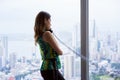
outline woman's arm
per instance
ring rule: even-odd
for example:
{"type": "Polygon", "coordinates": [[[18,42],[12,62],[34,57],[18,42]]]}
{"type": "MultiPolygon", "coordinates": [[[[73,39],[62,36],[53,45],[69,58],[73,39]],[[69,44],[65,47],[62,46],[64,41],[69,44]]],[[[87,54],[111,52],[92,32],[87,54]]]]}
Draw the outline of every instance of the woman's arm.
{"type": "Polygon", "coordinates": [[[43,35],[43,39],[44,41],[49,43],[52,48],[59,54],[57,55],[62,55],[63,53],[59,46],[58,45],[58,44],[54,37],[50,31],[46,31],[43,35]]]}

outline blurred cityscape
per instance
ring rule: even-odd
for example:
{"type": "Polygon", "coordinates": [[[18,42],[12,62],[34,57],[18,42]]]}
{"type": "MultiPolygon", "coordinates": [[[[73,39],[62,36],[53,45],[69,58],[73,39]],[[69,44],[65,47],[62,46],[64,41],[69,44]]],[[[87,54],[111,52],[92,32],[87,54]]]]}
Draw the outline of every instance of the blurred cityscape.
{"type": "MultiPolygon", "coordinates": [[[[40,56],[39,47],[38,45],[36,46],[35,47],[34,42],[33,35],[23,34],[19,34],[15,33],[17,34],[0,34],[0,80],[43,80],[40,73],[40,66],[42,61],[40,56]]],[[[79,80],[80,78],[80,57],[75,54],[73,54],[73,52],[69,50],[62,45],[60,43],[61,48],[64,49],[64,55],[62,56],[60,56],[62,67],[60,70],[60,71],[67,80],[79,80]]],[[[67,44],[71,46],[72,47],[76,48],[77,53],[80,54],[80,46],[76,43],[79,42],[81,42],[76,40],[77,39],[76,35],[77,36],[75,32],[73,33],[66,32],[62,32],[62,34],[57,34],[60,38],[64,38],[62,40],[67,44]],[[63,34],[67,34],[69,35],[64,35],[63,37],[63,34]],[[70,40],[70,42],[66,42],[69,40],[70,40]],[[68,36],[67,37],[67,38],[64,37],[68,36]],[[76,45],[77,44],[77,47],[76,45]]],[[[76,28],[80,26],[78,24],[76,28]]],[[[81,38],[77,37],[79,38],[78,40],[81,38]]]]}
{"type": "Polygon", "coordinates": [[[120,57],[120,33],[118,32],[114,32],[114,31],[112,32],[108,31],[109,32],[100,31],[97,27],[97,25],[94,19],[93,21],[91,21],[89,25],[92,30],[91,30],[89,34],[90,34],[89,39],[89,55],[90,53],[89,58],[90,62],[89,63],[89,68],[90,80],[120,80],[120,61],[119,63],[120,57]]]}
{"type": "MultiPolygon", "coordinates": [[[[35,46],[34,43],[33,35],[21,34],[1,34],[0,37],[0,80],[43,80],[39,71],[40,67],[42,61],[41,60],[39,49],[39,46],[35,46]]],[[[90,80],[120,80],[120,64],[119,59],[120,61],[120,33],[118,32],[114,33],[106,32],[99,31],[96,26],[95,20],[93,20],[90,25],[90,29],[91,27],[92,29],[89,34],[90,34],[89,37],[89,66],[90,80]]],[[[80,47],[80,26],[78,23],[77,25],[73,27],[73,31],[71,33],[67,32],[57,33],[58,37],[69,46],[76,51],[76,54],[75,54],[64,46],[65,45],[60,44],[60,45],[64,52],[64,55],[60,57],[62,65],[62,67],[60,70],[66,80],[80,80],[82,72],[81,72],[80,47]]]]}

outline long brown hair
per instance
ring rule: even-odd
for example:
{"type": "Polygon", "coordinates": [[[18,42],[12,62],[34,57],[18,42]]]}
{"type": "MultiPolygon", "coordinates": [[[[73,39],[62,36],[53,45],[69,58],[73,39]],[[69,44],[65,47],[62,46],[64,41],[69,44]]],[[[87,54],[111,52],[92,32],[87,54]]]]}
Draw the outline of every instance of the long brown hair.
{"type": "Polygon", "coordinates": [[[44,22],[46,18],[47,20],[51,18],[49,17],[51,17],[49,13],[42,11],[38,13],[35,20],[34,30],[34,34],[35,44],[36,46],[37,41],[39,36],[42,36],[43,33],[45,28],[45,22],[44,22]]]}

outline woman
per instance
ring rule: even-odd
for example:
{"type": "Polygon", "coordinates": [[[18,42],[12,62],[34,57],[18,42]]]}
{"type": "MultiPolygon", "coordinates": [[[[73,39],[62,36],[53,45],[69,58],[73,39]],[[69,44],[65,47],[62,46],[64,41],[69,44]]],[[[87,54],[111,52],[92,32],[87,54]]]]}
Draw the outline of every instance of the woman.
{"type": "Polygon", "coordinates": [[[43,11],[39,12],[37,16],[36,16],[34,28],[35,36],[34,34],[35,41],[35,45],[37,42],[40,47],[41,55],[43,61],[40,69],[41,74],[44,80],[65,80],[61,74],[58,69],[62,68],[61,67],[60,58],[59,60],[59,55],[62,55],[63,53],[59,46],[58,45],[52,33],[51,28],[51,21],[50,17],[51,17],[49,13],[43,11]]]}

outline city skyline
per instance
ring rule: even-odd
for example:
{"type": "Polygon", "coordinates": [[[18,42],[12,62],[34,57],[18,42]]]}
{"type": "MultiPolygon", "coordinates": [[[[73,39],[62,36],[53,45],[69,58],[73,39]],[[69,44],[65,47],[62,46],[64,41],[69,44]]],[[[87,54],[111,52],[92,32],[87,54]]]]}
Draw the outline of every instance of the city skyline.
{"type": "MultiPolygon", "coordinates": [[[[13,77],[19,80],[26,79],[24,80],[31,79],[42,80],[41,75],[37,75],[41,64],[41,59],[40,55],[39,46],[35,46],[34,43],[34,33],[33,29],[34,23],[34,19],[36,15],[39,11],[44,10],[49,11],[52,16],[52,28],[56,35],[66,44],[71,48],[75,49],[77,51],[78,49],[81,53],[81,45],[80,40],[81,42],[80,25],[80,8],[80,4],[80,0],[66,0],[60,1],[52,0],[54,1],[42,0],[35,1],[31,0],[23,0],[19,1],[15,0],[10,1],[6,0],[2,0],[0,4],[0,38],[0,79],[4,80],[9,79],[13,77]],[[37,72],[33,72],[37,70],[37,72]]],[[[109,80],[112,79],[112,80],[116,78],[120,79],[120,61],[119,63],[120,57],[120,31],[119,25],[120,27],[119,20],[120,20],[119,15],[119,10],[120,6],[119,5],[120,1],[118,0],[90,0],[89,7],[89,38],[88,36],[89,42],[89,70],[90,80],[105,79],[109,80]]],[[[81,57],[77,55],[73,54],[73,52],[58,42],[63,51],[65,51],[63,56],[60,56],[62,65],[61,71],[65,78],[69,80],[80,80],[81,76],[81,57]]]]}
{"type": "MultiPolygon", "coordinates": [[[[100,67],[97,67],[95,65],[92,64],[90,65],[90,72],[93,72],[94,74],[95,70],[96,70],[96,68],[97,68],[97,71],[99,71],[99,70],[104,68],[104,66],[108,66],[106,68],[105,71],[107,71],[108,70],[109,71],[112,67],[109,67],[109,65],[112,65],[113,63],[120,64],[115,62],[117,62],[119,61],[119,56],[120,54],[118,54],[119,53],[119,50],[118,51],[114,50],[115,49],[117,48],[115,47],[117,45],[118,49],[120,49],[120,43],[119,43],[120,39],[117,39],[117,37],[115,39],[114,41],[116,41],[117,40],[117,43],[116,43],[112,41],[112,38],[113,36],[108,34],[108,35],[106,34],[106,36],[105,35],[103,36],[102,40],[99,40],[99,37],[98,36],[93,37],[94,36],[94,32],[95,32],[94,30],[97,30],[93,28],[93,31],[92,32],[93,32],[93,36],[90,37],[90,46],[89,47],[90,47],[90,60],[92,60],[93,63],[95,64],[94,62],[96,61],[96,62],[98,62],[98,64],[96,64],[96,65],[99,65],[100,67]],[[99,42],[100,43],[100,46],[98,45],[98,41],[101,41],[99,42]],[[108,61],[110,59],[111,62],[110,63],[108,61]],[[99,51],[96,49],[99,48],[99,51]],[[119,43],[118,45],[116,44],[119,43]],[[106,37],[105,39],[104,37],[106,37]],[[115,44],[112,43],[115,43],[115,44]],[[115,46],[112,45],[115,45],[115,46]],[[108,55],[108,54],[110,54],[108,55]],[[91,70],[91,69],[93,69],[91,70]],[[92,67],[91,66],[92,66],[92,67]],[[102,68],[103,67],[103,68],[102,68]],[[109,69],[110,68],[110,69],[109,69]]],[[[78,61],[78,59],[80,60],[80,57],[79,58],[78,57],[76,58],[75,56],[70,54],[72,52],[68,51],[69,54],[68,55],[65,55],[63,56],[64,58],[62,60],[63,61],[63,64],[64,65],[62,69],[63,69],[64,75],[68,79],[70,78],[71,79],[74,76],[76,75],[76,78],[77,78],[77,75],[80,75],[80,74],[73,74],[74,73],[74,68],[76,68],[77,67],[78,68],[78,70],[80,69],[80,66],[78,66],[78,64],[77,65],[75,61],[76,61],[80,63],[80,61],[78,61]],[[76,67],[75,66],[72,66],[73,63],[76,64],[76,67]],[[69,68],[68,67],[69,66],[69,68]],[[71,61],[70,60],[71,60],[71,61]],[[70,61],[70,62],[69,61],[70,61]],[[73,61],[73,62],[72,62],[73,61]],[[77,67],[78,66],[78,67],[77,67]]],[[[18,61],[17,59],[18,54],[15,55],[15,53],[13,53],[11,54],[11,53],[9,54],[10,55],[10,61],[12,61],[10,62],[10,65],[14,67],[14,64],[15,66],[18,66],[18,62],[14,62],[16,60],[18,61]],[[16,63],[16,64],[15,64],[16,63]]],[[[20,64],[24,64],[26,66],[25,64],[28,64],[29,61],[27,61],[27,57],[25,57],[23,56],[20,58],[19,62],[21,63],[19,64],[20,65],[20,64]]],[[[13,69],[13,71],[15,71],[14,73],[16,73],[16,74],[20,72],[17,71],[16,72],[17,68],[13,69]]],[[[20,77],[20,73],[19,76],[17,78],[19,80],[19,78],[25,78],[22,76],[20,77]]],[[[31,55],[31,59],[32,59],[31,61],[37,58],[35,58],[33,59],[33,55],[31,55]]],[[[29,70],[27,71],[27,69],[24,75],[27,73],[29,74],[30,72],[28,72],[29,70]]],[[[99,74],[104,73],[105,74],[105,72],[99,72],[99,74]]],[[[19,66],[21,70],[22,69],[22,66],[19,66]]],[[[21,43],[19,43],[19,40],[17,44],[21,44],[21,43]]],[[[16,47],[13,45],[13,47],[16,47]]],[[[117,36],[119,36],[118,34],[117,36]]],[[[115,65],[113,65],[114,67],[115,65]]],[[[112,70],[114,70],[113,68],[112,70]]],[[[92,75],[92,73],[90,73],[92,75]]],[[[29,79],[30,77],[28,77],[29,79]]],[[[25,41],[23,40],[26,43],[25,41]]],[[[32,53],[32,50],[31,53],[32,53]]],[[[26,65],[29,66],[29,65],[26,65]]],[[[27,75],[26,78],[27,78],[27,75]]],[[[75,40],[75,41],[77,41],[75,40]]],[[[90,63],[92,63],[90,62],[90,63]]],[[[25,71],[23,70],[23,71],[25,71]]],[[[18,76],[16,75],[16,76],[18,76]]],[[[29,75],[29,76],[31,76],[29,75]]],[[[118,76],[120,76],[118,75],[118,76]]],[[[31,77],[31,78],[33,78],[31,77]]],[[[75,27],[74,27],[75,28],[75,27]]],[[[75,29],[76,30],[76,29],[75,29]]],[[[76,34],[77,35],[77,34],[76,34]]],[[[24,35],[25,36],[25,35],[24,35]]],[[[18,37],[19,37],[19,36],[18,37]]],[[[74,37],[73,37],[74,38],[74,37]]],[[[27,41],[27,40],[26,40],[27,41]]],[[[14,41],[13,41],[14,42],[14,41]]],[[[74,41],[73,41],[74,42],[74,41]]],[[[12,43],[13,44],[13,43],[12,43]]],[[[20,46],[21,47],[21,46],[20,46]]],[[[19,48],[18,48],[19,49],[19,48]]],[[[27,52],[26,52],[27,53],[27,52]]],[[[18,58],[19,59],[19,58],[18,58]]],[[[1,60],[1,59],[0,60],[1,60]]],[[[0,74],[1,75],[1,74],[0,74]]],[[[39,75],[38,75],[39,76],[39,75]]],[[[79,77],[79,76],[78,77],[79,77]]],[[[91,76],[92,77],[92,76],[91,76]]],[[[6,77],[7,78],[7,77],[6,77]]],[[[76,80],[77,80],[77,79],[76,80]]]]}
{"type": "MultiPolygon", "coordinates": [[[[20,38],[18,39],[17,37],[20,37],[20,35],[15,37],[15,35],[14,35],[15,40],[10,40],[10,42],[13,42],[13,43],[9,44],[9,48],[13,47],[14,48],[14,47],[18,49],[12,49],[15,50],[21,53],[16,53],[16,52],[9,53],[9,59],[10,61],[8,63],[10,65],[11,68],[10,69],[11,69],[11,73],[8,72],[7,74],[2,74],[2,73],[0,73],[0,76],[2,75],[2,76],[4,76],[4,77],[0,77],[0,78],[2,78],[3,80],[11,78],[12,77],[15,78],[16,80],[22,80],[22,79],[33,79],[35,77],[35,79],[39,79],[39,80],[42,80],[41,76],[39,75],[38,76],[34,75],[34,70],[33,71],[31,71],[32,68],[38,68],[41,67],[39,66],[40,65],[40,63],[35,64],[35,65],[37,65],[38,67],[35,67],[34,64],[28,64],[28,63],[31,63],[32,61],[35,61],[36,62],[36,59],[38,59],[38,62],[41,62],[41,58],[37,58],[36,57],[34,58],[34,55],[36,55],[37,56],[37,54],[39,54],[39,52],[36,54],[36,52],[34,52],[36,50],[30,51],[32,55],[30,55],[32,57],[29,60],[28,57],[25,57],[28,56],[29,53],[28,52],[26,52],[28,54],[25,56],[25,53],[24,56],[21,56],[20,58],[17,57],[18,55],[21,54],[22,51],[20,50],[25,49],[27,51],[28,48],[31,49],[31,48],[28,47],[27,48],[22,47],[22,46],[26,46],[27,44],[26,42],[28,42],[29,40],[30,39],[30,43],[29,44],[31,45],[32,40],[30,38],[28,40],[21,40],[24,39],[24,37],[26,37],[26,35],[23,36],[23,33],[21,37],[22,39],[21,39],[20,38]],[[21,45],[21,42],[20,41],[25,42],[25,43],[22,44],[22,46],[20,46],[21,45]],[[21,64],[25,66],[21,66],[21,64]],[[15,46],[15,45],[18,45],[18,46],[15,46]],[[35,54],[32,54],[32,53],[35,53],[35,54]],[[23,69],[25,69],[24,71],[23,69]],[[30,73],[31,75],[29,75],[30,73]],[[16,42],[18,42],[16,43],[16,42]],[[12,45],[10,46],[10,45],[12,45]],[[18,70],[19,69],[19,71],[18,70]],[[19,74],[17,75],[17,74],[19,74]],[[26,76],[24,77],[24,76],[26,76]],[[32,77],[32,76],[34,76],[32,77]],[[22,47],[22,48],[21,48],[22,47]],[[31,67],[30,67],[31,66],[31,67]],[[32,73],[32,74],[31,74],[32,73]]],[[[78,73],[76,75],[75,72],[72,70],[73,68],[76,68],[77,70],[80,70],[80,68],[75,66],[73,67],[73,66],[71,66],[73,63],[72,62],[69,62],[69,60],[73,61],[73,62],[75,62],[76,65],[78,66],[80,64],[76,63],[76,58],[78,63],[79,62],[80,63],[80,59],[79,59],[81,57],[75,58],[75,56],[74,55],[65,55],[65,56],[63,56],[63,58],[62,58],[62,63],[68,63],[68,61],[70,66],[69,66],[70,68],[67,68],[68,66],[67,64],[64,64],[62,68],[65,78],[72,80],[74,79],[74,80],[80,79],[80,76],[78,76],[81,73],[78,71],[78,73]],[[68,58],[68,60],[67,61],[63,59],[67,59],[68,58]],[[69,69],[72,69],[68,72],[69,69]],[[71,58],[73,59],[71,60],[71,58]],[[69,72],[71,72],[69,73],[69,72]],[[74,78],[72,79],[72,78],[74,78]],[[76,78],[78,78],[76,79],[76,78]],[[74,60],[74,61],[73,61],[74,60]],[[73,72],[74,72],[74,73],[73,72]]],[[[71,54],[71,52],[68,53],[71,54]]],[[[39,70],[37,69],[37,71],[39,70]]],[[[7,35],[4,35],[7,36],[7,35]]],[[[8,43],[9,43],[9,40],[8,43]]],[[[12,50],[9,50],[12,51],[12,50]]],[[[36,69],[35,69],[36,72],[36,69]]],[[[0,60],[1,61],[1,59],[0,60]]],[[[9,68],[9,66],[8,67],[9,68]]],[[[6,70],[8,70],[6,69],[6,70]]],[[[17,34],[16,34],[17,35],[17,34]]],[[[72,36],[72,35],[71,36],[72,36]]],[[[30,37],[30,36],[29,36],[30,37]]],[[[63,37],[63,36],[62,37],[63,37]]],[[[65,37],[65,36],[64,36],[65,37]]],[[[29,45],[28,45],[29,46],[29,45]]],[[[3,61],[3,60],[2,60],[3,61]]],[[[1,65],[1,64],[0,64],[1,65]]],[[[75,69],[74,69],[75,70],[75,69]]]]}

